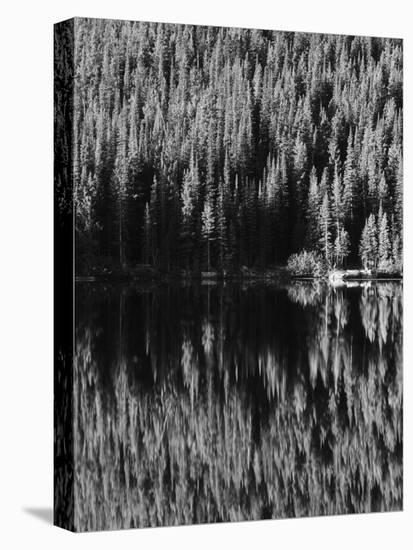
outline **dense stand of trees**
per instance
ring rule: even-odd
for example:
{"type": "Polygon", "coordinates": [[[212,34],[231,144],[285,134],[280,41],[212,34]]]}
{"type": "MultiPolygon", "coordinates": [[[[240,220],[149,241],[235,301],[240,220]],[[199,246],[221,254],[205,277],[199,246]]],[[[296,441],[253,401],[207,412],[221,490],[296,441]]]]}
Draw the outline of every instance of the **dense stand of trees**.
{"type": "Polygon", "coordinates": [[[182,269],[197,270],[236,269],[243,265],[263,269],[286,262],[290,254],[304,250],[316,252],[328,266],[357,262],[373,268],[401,270],[402,245],[402,42],[388,39],[79,19],[75,26],[76,61],[74,143],[77,266],[84,271],[103,262],[117,263],[122,267],[142,262],[165,270],[182,269]]]}
{"type": "Polygon", "coordinates": [[[402,285],[384,284],[362,289],[328,290],[325,285],[295,285],[283,291],[262,287],[241,289],[235,285],[179,288],[169,286],[139,293],[121,286],[113,290],[87,286],[78,289],[75,376],[75,504],[75,525],[78,530],[114,529],[160,525],[377,511],[401,509],[403,497],[402,452],[402,285]]]}

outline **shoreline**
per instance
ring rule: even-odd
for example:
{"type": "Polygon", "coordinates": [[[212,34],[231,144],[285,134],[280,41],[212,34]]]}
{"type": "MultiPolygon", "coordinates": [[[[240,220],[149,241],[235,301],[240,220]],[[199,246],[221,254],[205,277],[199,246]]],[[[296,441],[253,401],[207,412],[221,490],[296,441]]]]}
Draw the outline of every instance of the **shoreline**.
{"type": "Polygon", "coordinates": [[[185,273],[173,272],[161,272],[153,270],[138,272],[122,272],[98,273],[91,275],[75,275],[75,282],[120,283],[153,283],[167,284],[177,282],[207,284],[233,282],[237,283],[250,282],[273,284],[281,284],[299,282],[316,282],[325,284],[332,287],[344,286],[350,283],[397,282],[403,282],[403,275],[367,275],[354,277],[344,275],[334,280],[334,270],[321,277],[291,275],[283,266],[262,272],[256,272],[252,270],[248,272],[235,272],[223,274],[216,272],[185,273]]]}

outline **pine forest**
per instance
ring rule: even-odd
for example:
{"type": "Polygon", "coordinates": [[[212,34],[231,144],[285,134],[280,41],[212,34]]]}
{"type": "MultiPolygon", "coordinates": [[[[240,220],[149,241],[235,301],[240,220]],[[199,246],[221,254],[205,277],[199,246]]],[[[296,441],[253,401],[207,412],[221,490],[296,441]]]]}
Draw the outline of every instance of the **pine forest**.
{"type": "Polygon", "coordinates": [[[125,271],[143,265],[166,273],[201,272],[236,273],[245,268],[262,272],[289,264],[310,263],[316,272],[346,267],[358,267],[394,275],[402,272],[403,101],[402,90],[402,40],[392,39],[84,19],[75,22],[75,74],[73,150],[77,269],[81,275],[110,267],[125,271]]]}

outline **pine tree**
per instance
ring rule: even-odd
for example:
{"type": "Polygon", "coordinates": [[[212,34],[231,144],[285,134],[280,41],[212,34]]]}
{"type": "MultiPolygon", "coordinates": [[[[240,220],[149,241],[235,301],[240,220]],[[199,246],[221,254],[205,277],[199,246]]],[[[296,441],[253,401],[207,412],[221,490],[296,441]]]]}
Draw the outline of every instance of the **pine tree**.
{"type": "Polygon", "coordinates": [[[150,195],[149,208],[149,218],[151,223],[150,238],[150,246],[152,261],[154,266],[160,266],[160,252],[161,230],[161,207],[159,181],[155,175],[153,178],[150,195]]]}
{"type": "Polygon", "coordinates": [[[294,206],[295,222],[293,239],[293,243],[294,248],[299,248],[303,245],[305,226],[304,228],[305,210],[305,206],[307,190],[306,173],[307,151],[306,146],[299,133],[296,139],[294,150],[294,195],[295,202],[294,206]]]}
{"type": "Polygon", "coordinates": [[[403,160],[400,155],[396,176],[394,196],[394,222],[396,235],[399,239],[401,248],[403,245],[403,160]]]}
{"type": "Polygon", "coordinates": [[[378,268],[382,270],[387,270],[391,261],[391,246],[389,236],[389,231],[387,219],[387,215],[385,212],[381,218],[379,227],[378,244],[378,268]]]}
{"type": "Polygon", "coordinates": [[[357,196],[357,177],[356,164],[353,143],[352,132],[350,132],[348,140],[347,153],[344,167],[343,184],[343,207],[345,219],[350,223],[352,223],[355,215],[357,196]]]}
{"type": "Polygon", "coordinates": [[[340,228],[336,235],[334,243],[334,254],[337,267],[342,267],[345,259],[349,255],[350,247],[350,242],[348,232],[343,228],[345,227],[340,227],[340,228]]]}
{"type": "Polygon", "coordinates": [[[204,205],[204,208],[202,212],[202,235],[206,242],[207,246],[207,270],[210,271],[210,244],[212,240],[214,240],[215,221],[214,218],[213,206],[209,200],[207,200],[204,205]]]}
{"type": "Polygon", "coordinates": [[[181,192],[181,231],[180,235],[181,241],[181,246],[183,262],[189,270],[193,244],[195,234],[194,233],[195,229],[194,225],[195,201],[195,195],[193,187],[194,180],[189,170],[187,170],[184,174],[181,192]]]}
{"type": "Polygon", "coordinates": [[[217,229],[218,251],[218,262],[220,269],[225,269],[227,266],[227,253],[228,249],[227,238],[227,223],[225,213],[224,194],[224,190],[222,184],[221,185],[219,191],[217,203],[217,229]]]}
{"type": "Polygon", "coordinates": [[[378,190],[378,196],[379,208],[387,209],[388,205],[388,188],[386,180],[384,173],[383,172],[379,181],[378,190]]]}
{"type": "Polygon", "coordinates": [[[332,251],[331,234],[331,219],[330,206],[329,202],[328,193],[325,193],[322,203],[319,216],[320,230],[320,247],[325,261],[328,267],[331,265],[331,255],[332,251]]]}
{"type": "Polygon", "coordinates": [[[206,166],[207,164],[206,185],[206,194],[213,196],[215,193],[215,156],[214,143],[215,143],[213,127],[211,121],[208,128],[207,149],[207,159],[206,166]]]}
{"type": "Polygon", "coordinates": [[[339,255],[335,255],[335,259],[337,264],[339,263],[339,256],[341,253],[341,243],[342,225],[343,217],[342,194],[342,184],[341,179],[338,168],[338,164],[336,161],[334,170],[333,189],[333,210],[335,230],[335,242],[337,246],[336,249],[339,253],[339,255]]]}
{"type": "Polygon", "coordinates": [[[306,245],[308,249],[316,251],[318,249],[321,237],[320,232],[320,223],[319,219],[320,211],[320,204],[319,189],[316,172],[314,166],[311,171],[306,213],[307,213],[306,245]]]}
{"type": "Polygon", "coordinates": [[[127,133],[125,117],[124,111],[120,118],[118,134],[118,148],[116,157],[113,184],[113,193],[115,200],[114,214],[115,218],[114,222],[116,229],[116,235],[115,239],[118,252],[119,265],[123,268],[126,263],[125,250],[126,228],[127,191],[128,179],[127,148],[127,133]]]}
{"type": "Polygon", "coordinates": [[[366,221],[365,225],[362,232],[359,247],[359,252],[364,268],[371,269],[376,267],[377,255],[378,250],[377,239],[376,221],[374,215],[370,214],[366,221]]]}

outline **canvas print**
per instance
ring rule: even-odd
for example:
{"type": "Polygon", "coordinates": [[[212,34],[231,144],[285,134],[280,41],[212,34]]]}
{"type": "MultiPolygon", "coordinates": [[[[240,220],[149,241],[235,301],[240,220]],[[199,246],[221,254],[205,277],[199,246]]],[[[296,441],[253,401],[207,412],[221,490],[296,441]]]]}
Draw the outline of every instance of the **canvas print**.
{"type": "Polygon", "coordinates": [[[403,501],[402,347],[403,327],[403,44],[399,39],[77,18],[55,25],[55,524],[73,531],[88,531],[402,510],[403,501]]]}

